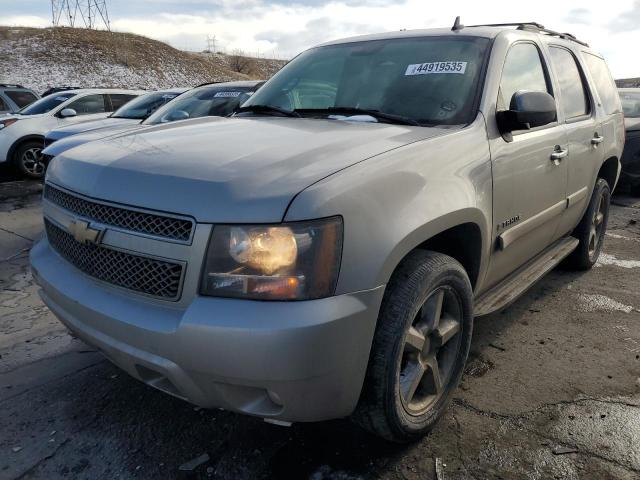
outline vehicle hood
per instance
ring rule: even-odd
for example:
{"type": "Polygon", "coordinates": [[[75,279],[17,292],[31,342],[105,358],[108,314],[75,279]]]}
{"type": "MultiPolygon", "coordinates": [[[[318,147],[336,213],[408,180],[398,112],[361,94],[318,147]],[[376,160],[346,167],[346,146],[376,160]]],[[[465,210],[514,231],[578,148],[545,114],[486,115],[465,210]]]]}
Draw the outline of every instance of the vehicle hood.
{"type": "Polygon", "coordinates": [[[46,180],[88,196],[125,204],[192,216],[199,222],[280,222],[294,196],[310,185],[338,171],[363,160],[410,143],[441,135],[452,129],[392,125],[379,123],[358,123],[338,120],[261,117],[208,118],[194,124],[179,123],[169,124],[86,144],[62,153],[50,166],[46,180]]]}
{"type": "Polygon", "coordinates": [[[635,131],[640,130],[640,118],[625,118],[625,129],[628,131],[635,131]]]}
{"type": "Polygon", "coordinates": [[[141,123],[141,120],[137,119],[131,119],[106,117],[105,118],[79,122],[52,130],[46,134],[46,139],[57,140],[69,136],[98,129],[107,128],[115,126],[129,125],[129,126],[141,123]]]}
{"type": "MultiPolygon", "coordinates": [[[[106,126],[89,130],[82,133],[72,134],[62,137],[44,149],[42,153],[48,155],[55,157],[65,151],[88,142],[99,140],[127,132],[147,127],[136,121],[133,123],[129,122],[119,122],[110,126],[106,126]]],[[[46,135],[47,139],[51,140],[50,133],[59,131],[63,129],[57,129],[50,132],[46,135]]]]}

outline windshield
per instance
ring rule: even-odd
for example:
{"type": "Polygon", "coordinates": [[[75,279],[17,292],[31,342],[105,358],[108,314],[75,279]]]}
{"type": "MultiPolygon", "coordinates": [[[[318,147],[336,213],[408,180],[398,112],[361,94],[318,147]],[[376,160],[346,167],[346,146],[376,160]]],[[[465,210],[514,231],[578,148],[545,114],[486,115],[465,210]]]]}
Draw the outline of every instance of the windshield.
{"type": "Polygon", "coordinates": [[[640,91],[638,92],[620,92],[620,96],[625,117],[630,118],[640,118],[640,91]]]}
{"type": "Polygon", "coordinates": [[[31,104],[17,113],[22,115],[33,115],[47,113],[77,94],[73,93],[65,93],[63,94],[55,94],[41,99],[31,104]]]}
{"type": "Polygon", "coordinates": [[[118,118],[137,119],[141,120],[148,117],[159,108],[175,98],[179,95],[178,93],[168,92],[154,92],[137,97],[127,103],[117,110],[112,115],[113,118],[118,118]]]}
{"type": "Polygon", "coordinates": [[[305,52],[293,60],[251,98],[244,106],[267,105],[291,111],[299,110],[304,114],[337,108],[375,111],[412,120],[422,124],[468,124],[475,115],[473,110],[477,87],[489,40],[484,38],[443,36],[368,41],[315,48],[305,52]]]}
{"type": "Polygon", "coordinates": [[[211,116],[227,116],[231,114],[250,97],[254,88],[242,87],[232,87],[212,86],[197,88],[183,94],[178,98],[157,111],[146,120],[143,124],[155,124],[200,117],[211,116]]]}

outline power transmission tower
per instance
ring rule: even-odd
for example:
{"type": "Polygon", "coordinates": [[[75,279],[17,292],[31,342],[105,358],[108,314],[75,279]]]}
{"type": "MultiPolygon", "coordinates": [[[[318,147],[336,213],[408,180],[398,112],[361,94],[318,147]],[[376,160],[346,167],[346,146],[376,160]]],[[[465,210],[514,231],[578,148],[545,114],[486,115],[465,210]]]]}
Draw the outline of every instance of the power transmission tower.
{"type": "Polygon", "coordinates": [[[59,26],[82,27],[90,29],[95,29],[103,27],[110,32],[110,22],[108,13],[106,0],[51,0],[52,20],[53,26],[59,26]]]}
{"type": "Polygon", "coordinates": [[[216,36],[214,35],[210,35],[208,36],[207,37],[207,51],[212,54],[216,54],[216,36]]]}

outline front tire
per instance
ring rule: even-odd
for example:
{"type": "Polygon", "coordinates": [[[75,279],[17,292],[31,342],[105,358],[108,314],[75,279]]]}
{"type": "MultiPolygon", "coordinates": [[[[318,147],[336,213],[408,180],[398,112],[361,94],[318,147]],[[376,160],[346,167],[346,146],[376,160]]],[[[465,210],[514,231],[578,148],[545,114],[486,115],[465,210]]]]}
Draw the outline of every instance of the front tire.
{"type": "Polygon", "coordinates": [[[473,294],[469,279],[464,269],[455,259],[439,253],[424,251],[414,251],[404,260],[393,275],[386,289],[379,316],[362,394],[354,415],[355,421],[369,431],[386,439],[398,442],[407,442],[421,437],[431,430],[445,410],[461,378],[470,347],[473,325],[473,294]]]}
{"type": "Polygon", "coordinates": [[[13,162],[18,173],[24,176],[35,179],[39,179],[44,176],[46,168],[42,155],[43,145],[43,141],[32,140],[24,143],[16,149],[13,162]]]}
{"type": "Polygon", "coordinates": [[[578,239],[580,243],[574,252],[567,258],[566,265],[570,268],[576,270],[587,270],[593,267],[597,261],[604,241],[608,220],[611,195],[610,186],[606,180],[599,178],[596,183],[589,205],[580,223],[573,233],[573,236],[578,239]]]}

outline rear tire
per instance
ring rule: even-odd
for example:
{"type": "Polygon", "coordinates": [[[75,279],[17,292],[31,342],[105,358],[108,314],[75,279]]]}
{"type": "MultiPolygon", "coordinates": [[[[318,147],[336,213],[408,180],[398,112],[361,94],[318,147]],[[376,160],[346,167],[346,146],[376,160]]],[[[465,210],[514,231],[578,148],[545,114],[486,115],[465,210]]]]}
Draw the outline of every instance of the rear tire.
{"type": "Polygon", "coordinates": [[[31,140],[19,145],[14,154],[13,164],[17,172],[23,176],[30,178],[37,179],[43,178],[45,173],[46,167],[42,157],[43,141],[31,140]]]}
{"type": "Polygon", "coordinates": [[[599,178],[596,183],[589,205],[580,223],[572,235],[580,241],[579,245],[566,260],[565,264],[568,268],[576,270],[587,270],[593,267],[597,261],[603,244],[608,221],[611,195],[610,186],[606,180],[599,178]]]}
{"type": "Polygon", "coordinates": [[[360,400],[353,417],[356,422],[367,430],[386,439],[397,442],[407,442],[424,436],[436,423],[443,414],[461,378],[470,347],[473,325],[473,296],[471,284],[464,269],[455,259],[439,253],[424,251],[415,251],[404,260],[393,274],[384,295],[373,341],[368,368],[360,400]]]}

